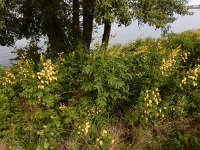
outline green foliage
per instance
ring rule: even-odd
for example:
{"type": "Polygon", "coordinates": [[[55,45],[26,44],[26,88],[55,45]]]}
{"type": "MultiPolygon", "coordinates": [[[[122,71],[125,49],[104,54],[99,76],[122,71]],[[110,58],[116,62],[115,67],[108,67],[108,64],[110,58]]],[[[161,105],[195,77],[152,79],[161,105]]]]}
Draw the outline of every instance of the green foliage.
{"type": "Polygon", "coordinates": [[[172,137],[169,137],[167,141],[165,142],[163,142],[162,149],[178,149],[176,150],[181,149],[192,149],[196,150],[199,149],[200,145],[200,140],[199,138],[194,136],[187,133],[182,133],[178,132],[177,134],[172,137]]]}
{"type": "MultiPolygon", "coordinates": [[[[185,148],[199,149],[199,134],[195,132],[199,127],[196,121],[198,121],[200,108],[199,98],[200,88],[200,69],[197,58],[191,56],[187,58],[185,54],[191,49],[185,49],[178,44],[173,47],[176,37],[179,36],[177,41],[185,42],[185,33],[156,40],[152,39],[138,40],[134,43],[124,46],[115,46],[108,50],[97,46],[94,52],[85,52],[83,47],[79,47],[69,55],[59,54],[59,58],[54,60],[48,59],[41,54],[36,64],[32,59],[28,58],[27,48],[21,55],[14,66],[0,69],[0,137],[1,141],[6,141],[9,149],[106,149],[117,149],[120,147],[125,147],[135,149],[142,146],[145,149],[154,149],[160,147],[164,149],[172,146],[178,149],[185,148]],[[184,65],[191,59],[195,61],[193,65],[184,65]],[[191,127],[186,129],[179,129],[180,124],[191,127]],[[118,131],[113,131],[114,126],[118,131]]],[[[192,36],[194,40],[199,39],[192,36]]]]}
{"type": "MultiPolygon", "coordinates": [[[[132,21],[139,20],[139,25],[146,23],[157,28],[167,29],[170,23],[174,22],[175,20],[174,14],[185,15],[190,14],[186,5],[188,0],[138,0],[131,1],[127,0],[95,0],[93,4],[92,2],[87,0],[83,1],[79,0],[74,1],[70,0],[59,0],[50,2],[47,0],[42,0],[38,1],[34,0],[0,0],[0,10],[2,10],[0,14],[0,25],[4,22],[4,28],[0,28],[0,44],[4,46],[11,46],[15,44],[16,39],[19,40],[24,38],[29,39],[39,39],[44,36],[48,36],[48,53],[50,57],[57,57],[57,53],[63,52],[68,53],[73,51],[72,47],[76,47],[76,43],[82,43],[85,39],[85,35],[89,36],[88,38],[92,38],[93,24],[93,20],[95,20],[97,24],[102,24],[106,23],[110,24],[114,22],[118,24],[127,26],[131,24],[132,21]],[[76,19],[76,24],[79,34],[77,35],[83,35],[77,38],[73,32],[73,24],[76,19]],[[79,23],[81,18],[82,18],[92,20],[83,24],[79,23]],[[5,2],[3,10],[1,7],[2,2],[5,2]],[[76,10],[73,10],[73,4],[77,6],[76,10]],[[83,15],[85,11],[88,15],[83,15]],[[16,13],[12,13],[14,9],[16,13]],[[84,4],[87,6],[84,9],[84,4]],[[85,30],[87,30],[86,35],[85,30]]],[[[89,40],[88,46],[92,42],[89,40]]]]}
{"type": "Polygon", "coordinates": [[[188,59],[185,63],[185,65],[189,66],[193,66],[192,67],[200,63],[199,59],[200,53],[200,48],[199,50],[200,44],[200,38],[199,34],[193,31],[187,31],[180,34],[176,34],[174,33],[170,34],[167,36],[167,40],[164,40],[165,45],[170,49],[173,49],[179,46],[184,52],[188,53],[188,59]]]}
{"type": "Polygon", "coordinates": [[[98,24],[102,24],[106,22],[113,23],[111,22],[116,22],[120,24],[129,25],[130,25],[132,18],[133,18],[132,9],[128,1],[126,0],[113,0],[107,1],[97,0],[96,2],[95,15],[96,13],[95,17],[96,21],[98,24]]]}
{"type": "Polygon", "coordinates": [[[175,21],[174,13],[179,14],[189,14],[187,9],[188,8],[183,6],[189,1],[185,0],[180,0],[182,1],[174,0],[167,0],[169,1],[163,0],[159,1],[151,0],[150,1],[144,0],[141,0],[137,1],[131,2],[133,6],[134,16],[135,18],[139,20],[140,23],[147,23],[151,26],[155,26],[157,28],[162,28],[166,26],[166,24],[173,22],[175,21]]]}
{"type": "MultiPolygon", "coordinates": [[[[5,3],[5,1],[4,0],[0,0],[0,10],[2,11],[4,7],[5,3]]],[[[3,25],[3,21],[1,16],[0,18],[0,27],[1,29],[3,25]]]]}
{"type": "Polygon", "coordinates": [[[94,52],[97,53],[92,56],[92,59],[88,60],[88,61],[85,67],[84,65],[83,72],[83,79],[82,88],[83,88],[85,92],[87,92],[94,97],[97,105],[102,108],[106,107],[107,108],[111,106],[115,106],[118,101],[122,101],[123,99],[127,99],[127,98],[129,91],[129,87],[126,83],[130,80],[131,77],[129,73],[125,63],[123,59],[119,58],[111,59],[110,58],[103,50],[99,50],[101,51],[94,52]]]}

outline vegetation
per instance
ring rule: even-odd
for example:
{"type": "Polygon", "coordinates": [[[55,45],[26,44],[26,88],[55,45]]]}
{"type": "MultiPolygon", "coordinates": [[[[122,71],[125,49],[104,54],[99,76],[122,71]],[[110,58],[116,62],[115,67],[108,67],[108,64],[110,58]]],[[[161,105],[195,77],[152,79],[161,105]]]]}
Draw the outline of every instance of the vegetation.
{"type": "MultiPolygon", "coordinates": [[[[0,14],[0,29],[3,27],[4,23],[2,16],[0,14]]],[[[0,11],[2,11],[4,6],[4,0],[0,0],[0,11]]]]}
{"type": "Polygon", "coordinates": [[[200,36],[199,31],[190,31],[179,34],[172,34],[156,40],[149,38],[144,40],[140,39],[124,46],[118,45],[108,48],[109,39],[112,23],[128,26],[133,20],[137,19],[140,25],[146,23],[157,28],[162,28],[164,32],[175,19],[174,14],[184,15],[189,14],[186,0],[77,0],[0,0],[0,46],[13,46],[17,40],[26,38],[31,42],[27,47],[17,50],[16,64],[6,68],[0,68],[0,149],[21,149],[30,150],[69,149],[74,150],[123,149],[200,149],[200,100],[200,57],[200,36]],[[90,51],[93,31],[99,25],[104,25],[104,32],[102,38],[102,44],[95,47],[94,51],[90,51]],[[47,36],[47,50],[43,51],[38,47],[38,41],[47,36]]]}
{"type": "Polygon", "coordinates": [[[58,59],[50,59],[41,54],[37,62],[29,58],[28,48],[19,55],[19,60],[13,66],[0,70],[0,149],[28,149],[26,150],[41,149],[71,149],[75,150],[82,149],[106,149],[192,149],[196,150],[200,148],[200,135],[199,131],[200,127],[200,63],[199,59],[200,45],[200,38],[199,33],[189,31],[179,34],[171,34],[167,37],[155,40],[150,38],[143,40],[138,40],[133,43],[124,46],[116,45],[109,49],[104,49],[101,45],[97,46],[93,52],[85,51],[84,46],[77,47],[73,52],[68,55],[60,53],[58,59]]]}
{"type": "Polygon", "coordinates": [[[110,0],[39,0],[41,1],[34,0],[4,0],[5,4],[0,14],[1,21],[4,21],[4,28],[0,28],[0,44],[4,46],[10,46],[15,44],[16,40],[26,38],[33,42],[37,45],[37,42],[43,37],[48,37],[48,57],[57,57],[57,53],[63,52],[68,54],[75,50],[80,43],[85,46],[87,51],[89,49],[92,39],[93,29],[98,25],[104,25],[104,33],[102,39],[102,44],[108,45],[111,28],[111,24],[114,22],[118,24],[127,26],[134,20],[139,20],[139,25],[146,23],[157,28],[162,28],[164,31],[175,19],[174,14],[184,15],[189,13],[186,5],[188,1],[186,0],[110,0]]]}

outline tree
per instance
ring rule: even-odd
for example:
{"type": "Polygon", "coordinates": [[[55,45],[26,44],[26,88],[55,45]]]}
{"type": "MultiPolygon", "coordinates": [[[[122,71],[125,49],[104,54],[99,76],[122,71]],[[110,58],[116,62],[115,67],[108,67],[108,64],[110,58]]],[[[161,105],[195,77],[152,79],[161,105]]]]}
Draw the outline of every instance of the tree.
{"type": "Polygon", "coordinates": [[[80,4],[79,0],[73,0],[73,17],[72,28],[73,28],[72,30],[74,34],[73,38],[75,43],[76,41],[77,39],[78,41],[80,34],[81,36],[80,26],[80,22],[79,18],[80,14],[80,4]]]}
{"type": "Polygon", "coordinates": [[[100,24],[104,23],[104,32],[102,41],[105,45],[106,46],[108,45],[111,27],[111,23],[114,22],[118,23],[120,25],[125,25],[125,26],[129,25],[132,21],[137,19],[139,21],[139,25],[145,24],[146,23],[151,26],[153,26],[156,28],[162,28],[164,32],[169,26],[169,23],[171,23],[175,21],[174,13],[175,14],[183,15],[188,14],[189,14],[187,6],[186,8],[187,0],[99,0],[98,3],[99,1],[97,12],[97,22],[100,24]]]}
{"type": "Polygon", "coordinates": [[[85,43],[87,48],[89,49],[92,39],[93,23],[94,18],[95,4],[96,3],[95,0],[83,0],[83,37],[84,43],[85,43]]]}
{"type": "Polygon", "coordinates": [[[133,21],[137,19],[139,21],[139,25],[146,23],[157,28],[167,29],[168,25],[175,20],[174,14],[178,14],[182,15],[189,14],[186,5],[188,0],[91,0],[42,0],[38,1],[34,0],[5,0],[5,4],[4,8],[0,13],[0,18],[3,18],[5,24],[5,28],[0,29],[0,44],[9,46],[14,44],[17,39],[28,38],[40,39],[43,35],[48,37],[48,53],[49,57],[56,57],[58,52],[70,53],[78,43],[82,43],[88,50],[90,47],[94,25],[94,21],[100,25],[104,24],[104,32],[102,42],[106,47],[108,44],[111,30],[111,26],[114,22],[118,24],[127,26],[133,21]]]}
{"type": "MultiPolygon", "coordinates": [[[[4,7],[4,0],[0,0],[0,12],[2,12],[2,11],[4,7]]],[[[0,15],[0,28],[2,28],[4,23],[3,24],[3,19],[1,13],[0,15]]]]}
{"type": "Polygon", "coordinates": [[[117,22],[120,26],[122,24],[126,26],[130,24],[133,17],[132,11],[130,6],[127,0],[99,0],[96,7],[96,22],[99,24],[104,24],[104,31],[102,39],[102,44],[106,47],[108,46],[111,29],[111,25],[113,22],[117,22]]]}
{"type": "Polygon", "coordinates": [[[69,35],[68,33],[70,29],[69,25],[72,23],[69,20],[69,10],[67,10],[69,4],[64,2],[63,0],[42,0],[38,1],[32,0],[21,0],[23,1],[15,0],[6,0],[5,9],[1,16],[5,17],[5,26],[7,27],[0,30],[0,41],[1,45],[5,45],[9,46],[14,44],[17,39],[27,38],[28,39],[34,38],[39,40],[43,36],[48,36],[48,43],[49,47],[47,52],[50,57],[56,57],[57,53],[62,52],[70,53],[66,49],[71,46],[71,41],[68,37],[69,35]]]}
{"type": "Polygon", "coordinates": [[[37,12],[40,12],[41,18],[41,27],[43,34],[45,34],[48,36],[51,53],[53,56],[57,54],[57,53],[64,52],[65,50],[65,48],[63,47],[68,46],[66,45],[70,43],[67,43],[66,38],[64,26],[63,21],[62,14],[59,14],[59,12],[64,4],[61,5],[62,1],[60,0],[41,0],[37,2],[36,1],[36,6],[37,12]],[[56,53],[52,53],[53,50],[56,50],[56,53]]]}
{"type": "Polygon", "coordinates": [[[136,1],[131,1],[130,4],[132,8],[134,14],[134,18],[138,20],[140,24],[146,23],[150,25],[150,26],[154,26],[157,28],[162,28],[166,27],[166,25],[175,21],[175,19],[174,14],[185,15],[185,14],[189,14],[188,9],[186,6],[188,0],[138,0],[136,1]]]}

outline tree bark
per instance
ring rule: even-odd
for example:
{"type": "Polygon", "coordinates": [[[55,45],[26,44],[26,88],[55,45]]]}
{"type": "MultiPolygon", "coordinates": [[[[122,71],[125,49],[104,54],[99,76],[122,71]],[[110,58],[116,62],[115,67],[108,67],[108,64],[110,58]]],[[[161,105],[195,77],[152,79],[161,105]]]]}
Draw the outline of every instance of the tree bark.
{"type": "Polygon", "coordinates": [[[65,44],[65,38],[66,38],[63,27],[62,28],[61,22],[57,17],[56,15],[52,15],[48,17],[45,20],[43,25],[45,29],[44,29],[47,35],[49,40],[50,50],[48,53],[49,53],[50,57],[56,57],[58,53],[63,52],[64,52],[66,42],[65,44]]]}
{"type": "Polygon", "coordinates": [[[102,41],[102,46],[105,46],[107,49],[109,42],[109,41],[111,30],[111,23],[107,22],[106,22],[104,24],[104,31],[102,41]]]}
{"type": "Polygon", "coordinates": [[[93,24],[94,14],[95,0],[83,0],[83,37],[84,41],[83,41],[86,45],[87,49],[91,48],[90,47],[91,42],[92,40],[93,24]]]}
{"type": "Polygon", "coordinates": [[[63,52],[65,52],[67,43],[66,42],[66,37],[64,27],[61,20],[58,15],[57,12],[59,10],[60,4],[59,6],[59,1],[49,0],[44,0],[40,2],[42,3],[40,7],[41,8],[39,8],[42,13],[42,28],[43,32],[47,34],[49,41],[50,48],[47,52],[50,58],[51,57],[57,57],[58,53],[63,52]]]}
{"type": "Polygon", "coordinates": [[[80,24],[79,17],[79,13],[80,9],[79,11],[80,5],[79,4],[79,0],[73,0],[73,25],[72,26],[73,30],[72,28],[73,32],[74,40],[76,40],[76,38],[80,36],[80,24]]]}

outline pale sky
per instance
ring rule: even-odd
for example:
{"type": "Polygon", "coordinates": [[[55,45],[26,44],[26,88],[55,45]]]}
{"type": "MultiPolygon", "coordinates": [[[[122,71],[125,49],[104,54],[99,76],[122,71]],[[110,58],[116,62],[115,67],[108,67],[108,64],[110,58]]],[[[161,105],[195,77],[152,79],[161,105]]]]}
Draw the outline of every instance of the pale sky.
{"type": "Polygon", "coordinates": [[[200,0],[189,0],[189,5],[196,5],[200,4],[200,0]]]}

